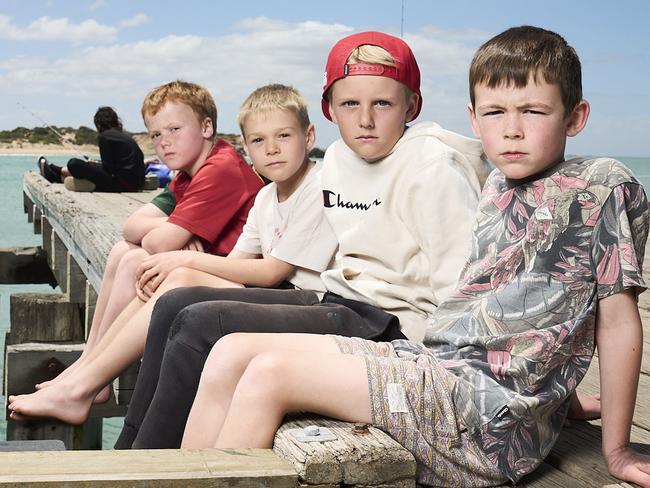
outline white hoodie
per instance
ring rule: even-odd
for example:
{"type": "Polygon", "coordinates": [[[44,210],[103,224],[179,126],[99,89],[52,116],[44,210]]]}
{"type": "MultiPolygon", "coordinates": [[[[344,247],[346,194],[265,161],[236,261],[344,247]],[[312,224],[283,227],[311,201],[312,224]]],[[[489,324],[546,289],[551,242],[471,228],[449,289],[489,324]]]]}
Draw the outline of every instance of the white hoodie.
{"type": "Polygon", "coordinates": [[[491,168],[484,158],[480,142],[445,130],[435,123],[423,122],[408,128],[386,158],[370,163],[357,156],[341,139],[335,142],[326,150],[322,179],[326,215],[338,239],[339,247],[332,269],[323,272],[321,276],[328,290],[344,297],[372,304],[398,317],[404,334],[410,339],[418,342],[423,339],[427,319],[437,306],[454,288],[470,247],[471,230],[482,184],[491,168]]]}

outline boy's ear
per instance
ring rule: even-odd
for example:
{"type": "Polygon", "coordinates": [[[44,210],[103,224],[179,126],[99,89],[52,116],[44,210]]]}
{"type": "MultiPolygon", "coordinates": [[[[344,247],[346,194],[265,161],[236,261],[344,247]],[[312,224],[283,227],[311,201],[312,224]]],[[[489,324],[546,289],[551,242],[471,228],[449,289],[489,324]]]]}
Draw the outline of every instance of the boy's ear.
{"type": "Polygon", "coordinates": [[[212,119],[209,117],[205,117],[201,124],[202,137],[207,138],[212,138],[215,134],[215,130],[214,128],[212,119]]]}
{"type": "Polygon", "coordinates": [[[306,139],[306,147],[307,151],[310,151],[313,146],[315,142],[315,126],[311,123],[307,128],[305,133],[306,139]]]}
{"type": "Polygon", "coordinates": [[[480,131],[477,122],[475,113],[471,102],[468,102],[467,108],[468,112],[468,115],[470,119],[470,122],[474,136],[480,139],[480,131]]]}
{"type": "Polygon", "coordinates": [[[336,118],[331,101],[329,102],[328,103],[329,112],[331,119],[331,120],[334,124],[338,125],[336,118]]]}
{"type": "Polygon", "coordinates": [[[576,136],[586,125],[590,112],[590,106],[588,102],[583,99],[576,106],[568,117],[566,132],[566,136],[571,137],[576,136]]]}
{"type": "Polygon", "coordinates": [[[419,95],[413,93],[411,97],[410,98],[409,103],[406,114],[406,122],[410,122],[415,118],[417,110],[419,99],[419,95]]]}

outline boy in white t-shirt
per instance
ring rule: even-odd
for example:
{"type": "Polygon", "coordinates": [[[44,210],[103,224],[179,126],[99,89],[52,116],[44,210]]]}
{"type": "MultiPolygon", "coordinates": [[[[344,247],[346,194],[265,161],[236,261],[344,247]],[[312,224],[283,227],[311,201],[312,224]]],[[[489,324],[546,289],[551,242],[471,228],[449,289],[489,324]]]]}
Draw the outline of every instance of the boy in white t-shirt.
{"type": "Polygon", "coordinates": [[[255,90],[243,104],[239,116],[245,148],[257,172],[272,181],[258,193],[239,240],[226,258],[195,251],[175,251],[159,253],[143,260],[139,268],[137,287],[141,298],[147,301],[122,328],[112,329],[102,340],[98,348],[85,363],[68,374],[64,373],[33,394],[9,397],[11,417],[18,420],[25,416],[51,416],[72,424],[83,422],[97,393],[107,384],[141,356],[146,332],[154,305],[161,294],[176,287],[197,285],[215,288],[240,288],[244,286],[274,287],[287,282],[293,287],[321,293],[325,291],[319,276],[332,259],[337,247],[337,239],[324,215],[320,187],[320,167],[310,160],[308,154],[315,140],[314,126],[310,123],[305,99],[296,89],[282,85],[269,85],[255,90]]]}

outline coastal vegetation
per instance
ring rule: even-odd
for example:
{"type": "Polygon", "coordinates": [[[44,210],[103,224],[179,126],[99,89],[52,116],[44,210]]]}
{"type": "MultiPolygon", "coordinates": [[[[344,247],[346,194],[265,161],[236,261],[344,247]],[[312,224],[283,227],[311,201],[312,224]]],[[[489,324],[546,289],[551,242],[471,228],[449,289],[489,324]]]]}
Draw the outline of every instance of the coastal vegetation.
{"type": "MultiPolygon", "coordinates": [[[[84,125],[78,128],[53,126],[49,127],[40,126],[31,128],[19,127],[12,130],[6,130],[0,131],[0,150],[4,147],[20,147],[42,145],[52,147],[75,146],[80,147],[97,146],[97,131],[84,125]],[[61,140],[57,133],[61,135],[65,142],[61,140]]],[[[146,155],[153,155],[155,151],[146,132],[134,132],[124,131],[133,136],[146,155]]],[[[218,136],[242,151],[241,139],[238,134],[219,134],[218,136]]],[[[311,150],[310,156],[316,158],[322,158],[325,152],[320,148],[316,147],[311,150]]]]}

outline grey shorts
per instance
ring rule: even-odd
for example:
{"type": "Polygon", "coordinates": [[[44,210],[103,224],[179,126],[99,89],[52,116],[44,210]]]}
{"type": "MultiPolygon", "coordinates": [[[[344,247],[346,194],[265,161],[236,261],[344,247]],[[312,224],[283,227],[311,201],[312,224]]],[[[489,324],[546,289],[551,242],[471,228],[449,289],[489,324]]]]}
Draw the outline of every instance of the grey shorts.
{"type": "Polygon", "coordinates": [[[364,356],[366,361],[373,425],[386,432],[414,455],[417,463],[417,482],[423,484],[448,487],[455,486],[471,487],[492,486],[505,483],[507,479],[484,454],[475,438],[469,435],[463,424],[459,421],[451,393],[455,378],[422,346],[418,355],[395,350],[392,343],[377,343],[357,338],[335,337],[342,353],[364,356]]]}

